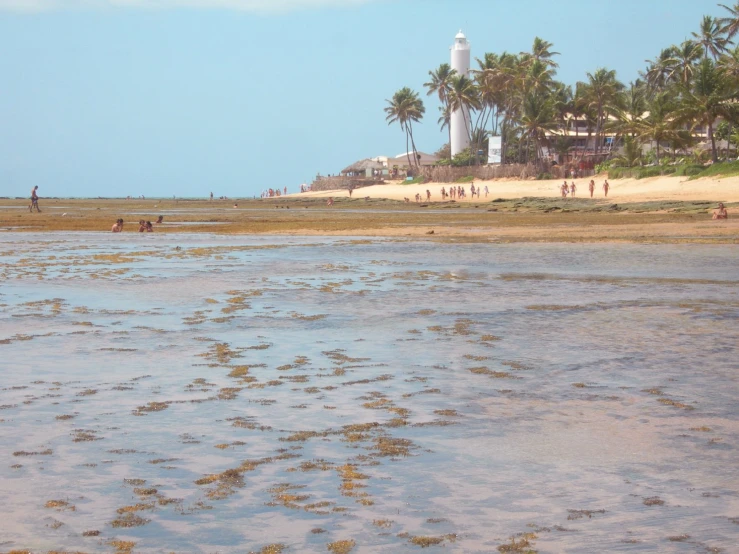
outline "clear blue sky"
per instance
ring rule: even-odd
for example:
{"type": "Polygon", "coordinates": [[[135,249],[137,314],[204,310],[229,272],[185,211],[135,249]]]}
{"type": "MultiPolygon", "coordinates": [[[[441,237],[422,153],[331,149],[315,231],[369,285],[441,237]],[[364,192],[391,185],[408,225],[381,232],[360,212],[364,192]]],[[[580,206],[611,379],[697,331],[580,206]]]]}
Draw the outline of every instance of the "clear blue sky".
{"type": "MultiPolygon", "coordinates": [[[[404,153],[404,136],[397,126],[388,127],[384,119],[385,99],[406,84],[420,92],[428,71],[449,60],[449,47],[461,27],[471,41],[473,57],[489,52],[528,50],[536,35],[554,43],[560,65],[558,78],[571,85],[598,67],[614,68],[623,82],[632,81],[661,48],[681,41],[697,28],[702,14],[720,15],[724,10],[709,0],[518,0],[7,0],[0,0],[0,196],[24,196],[37,184],[42,196],[207,196],[252,196],[267,187],[287,187],[293,191],[318,173],[335,173],[360,158],[404,153]]],[[[418,149],[433,152],[446,141],[436,124],[437,104],[423,92],[428,118],[416,131],[418,149]]]]}

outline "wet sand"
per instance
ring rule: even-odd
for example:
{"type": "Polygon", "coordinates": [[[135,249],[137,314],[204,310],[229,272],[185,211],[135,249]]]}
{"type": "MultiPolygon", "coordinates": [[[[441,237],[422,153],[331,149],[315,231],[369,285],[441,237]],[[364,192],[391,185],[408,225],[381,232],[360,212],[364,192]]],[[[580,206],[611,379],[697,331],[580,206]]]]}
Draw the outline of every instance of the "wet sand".
{"type": "Polygon", "coordinates": [[[739,486],[735,477],[739,431],[736,412],[739,297],[739,259],[727,245],[655,244],[500,244],[369,237],[227,236],[195,233],[113,234],[0,232],[0,355],[3,361],[0,414],[0,501],[5,507],[0,534],[0,551],[159,552],[416,552],[421,547],[452,552],[732,552],[739,539],[739,486]]]}
{"type": "Polygon", "coordinates": [[[155,220],[160,215],[164,215],[164,224],[155,226],[155,233],[279,234],[298,236],[351,236],[422,237],[430,241],[525,242],[645,242],[678,243],[688,242],[733,244],[739,241],[739,203],[727,203],[731,219],[724,221],[711,221],[711,214],[721,196],[700,200],[683,201],[671,200],[622,202],[616,195],[613,199],[560,199],[548,197],[498,198],[469,202],[406,203],[384,198],[354,199],[338,196],[333,207],[327,207],[324,199],[299,194],[298,196],[264,200],[238,200],[238,208],[233,208],[234,201],[171,200],[93,200],[41,199],[42,213],[27,213],[25,200],[0,200],[0,231],[36,232],[40,231],[109,233],[113,222],[121,216],[126,222],[122,236],[137,234],[139,219],[155,220]]]}

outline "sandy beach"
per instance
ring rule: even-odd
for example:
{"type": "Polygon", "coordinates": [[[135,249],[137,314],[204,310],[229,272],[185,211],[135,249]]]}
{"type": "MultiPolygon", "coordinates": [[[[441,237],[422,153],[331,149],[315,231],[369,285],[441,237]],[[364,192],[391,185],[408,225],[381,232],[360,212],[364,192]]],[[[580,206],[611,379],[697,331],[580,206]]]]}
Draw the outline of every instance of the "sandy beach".
{"type": "MultiPolygon", "coordinates": [[[[609,199],[619,202],[720,200],[726,202],[739,202],[739,177],[707,178],[690,181],[688,177],[663,176],[643,179],[627,179],[609,180],[610,187],[609,199]]],[[[487,200],[498,198],[510,199],[526,197],[560,197],[561,180],[510,180],[474,181],[475,186],[489,187],[489,194],[487,200]]],[[[460,185],[465,187],[468,195],[470,191],[470,183],[431,183],[407,185],[400,181],[393,181],[386,184],[358,189],[352,194],[356,197],[384,198],[403,201],[407,196],[412,202],[417,192],[425,198],[426,190],[431,191],[432,201],[441,201],[441,189],[460,185]]],[[[348,191],[323,191],[290,195],[287,197],[304,196],[324,197],[333,196],[348,196],[348,191]]],[[[585,198],[589,196],[588,185],[590,178],[574,179],[577,186],[577,197],[585,198]]],[[[593,178],[596,183],[594,198],[603,199],[604,194],[602,186],[606,176],[600,175],[593,178]]],[[[471,203],[486,200],[483,193],[480,199],[466,198],[458,201],[471,203]]],[[[568,183],[574,181],[568,178],[568,183]]]]}

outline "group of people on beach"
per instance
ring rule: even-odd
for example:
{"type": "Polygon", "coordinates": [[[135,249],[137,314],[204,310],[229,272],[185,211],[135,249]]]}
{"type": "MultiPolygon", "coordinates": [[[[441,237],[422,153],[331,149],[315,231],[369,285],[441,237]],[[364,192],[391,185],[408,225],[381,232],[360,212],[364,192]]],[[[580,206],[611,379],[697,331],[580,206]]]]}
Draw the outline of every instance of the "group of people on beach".
{"type": "Polygon", "coordinates": [[[279,188],[275,189],[271,188],[264,190],[261,194],[261,198],[270,198],[279,197],[283,195],[288,195],[287,188],[286,185],[282,191],[279,188]]]}
{"type": "MultiPolygon", "coordinates": [[[[151,221],[147,221],[142,219],[143,220],[139,220],[139,232],[153,232],[154,228],[151,221]]],[[[118,218],[110,230],[114,233],[118,233],[123,231],[124,221],[122,218],[118,218]]],[[[162,224],[164,216],[160,215],[157,220],[155,224],[162,224]]]]}
{"type": "MultiPolygon", "coordinates": [[[[570,184],[565,180],[560,187],[561,197],[566,200],[569,194],[572,198],[576,197],[577,186],[574,181],[570,184]]],[[[595,180],[590,180],[588,187],[590,193],[590,197],[593,198],[595,187],[595,180]]],[[[607,198],[610,185],[606,179],[602,187],[606,198],[607,198]]]]}
{"type": "MultiPolygon", "coordinates": [[[[442,187],[441,191],[442,199],[445,200],[448,198],[452,200],[466,198],[466,190],[464,186],[459,185],[457,186],[450,186],[449,191],[446,191],[445,187],[442,187]]],[[[472,182],[470,188],[470,193],[473,200],[477,194],[478,200],[483,190],[482,187],[475,187],[474,182],[472,182]]],[[[487,185],[484,187],[485,197],[487,197],[489,193],[487,185]]]]}

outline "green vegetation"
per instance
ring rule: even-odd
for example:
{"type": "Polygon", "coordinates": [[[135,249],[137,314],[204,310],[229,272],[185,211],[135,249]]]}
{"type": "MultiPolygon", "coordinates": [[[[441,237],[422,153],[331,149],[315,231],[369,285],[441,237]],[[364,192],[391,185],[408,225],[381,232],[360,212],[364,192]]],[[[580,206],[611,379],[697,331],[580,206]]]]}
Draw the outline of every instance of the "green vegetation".
{"type": "Polygon", "coordinates": [[[632,167],[611,167],[607,170],[609,179],[616,179],[627,178],[640,179],[667,175],[688,177],[692,180],[706,177],[723,176],[727,177],[732,176],[739,175],[739,161],[716,163],[706,167],[702,165],[692,164],[648,166],[632,167]]]}
{"type": "MultiPolygon", "coordinates": [[[[697,143],[704,142],[707,146],[705,153],[716,163],[720,157],[716,139],[739,145],[739,48],[732,41],[739,28],[739,0],[732,6],[721,5],[727,17],[704,16],[690,39],[663,49],[648,65],[640,78],[627,86],[617,79],[616,71],[601,67],[585,74],[586,78],[572,86],[556,80],[558,64],[553,44],[536,36],[529,52],[518,53],[484,53],[470,76],[460,75],[446,63],[429,72],[430,79],[424,85],[428,96],[438,97],[441,129],[450,128],[450,114],[460,109],[468,110],[471,117],[466,129],[470,144],[469,151],[457,159],[444,156],[442,164],[456,166],[477,165],[490,135],[502,136],[502,163],[535,163],[544,157],[545,147],[576,162],[584,160],[585,149],[572,150],[577,140],[585,137],[595,147],[590,153],[600,160],[611,155],[611,145],[606,143],[606,136],[615,138],[624,151],[614,165],[632,168],[653,161],[658,165],[669,158],[674,162],[692,150],[696,162],[701,161],[697,143]],[[643,155],[644,145],[651,145],[650,151],[643,155]]],[[[425,108],[417,93],[406,87],[397,92],[386,109],[389,121],[399,121],[415,152],[411,125],[422,118],[425,108]]],[[[662,166],[633,173],[638,176],[681,174],[662,166]]],[[[684,176],[697,176],[697,169],[686,167],[684,176]]]]}
{"type": "Polygon", "coordinates": [[[691,180],[706,177],[719,176],[723,176],[725,177],[739,175],[739,161],[734,161],[732,162],[716,163],[706,168],[702,168],[701,173],[689,174],[691,176],[691,180]]]}

